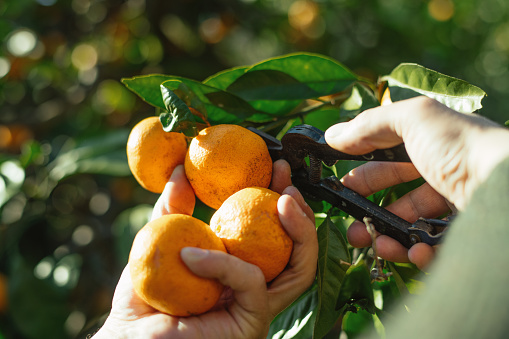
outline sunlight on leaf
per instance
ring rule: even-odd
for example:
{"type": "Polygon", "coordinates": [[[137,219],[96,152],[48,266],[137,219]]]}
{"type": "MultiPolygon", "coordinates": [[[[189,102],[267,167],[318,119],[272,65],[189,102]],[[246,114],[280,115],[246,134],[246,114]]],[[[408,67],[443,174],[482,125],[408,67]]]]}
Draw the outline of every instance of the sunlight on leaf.
{"type": "Polygon", "coordinates": [[[487,95],[483,90],[467,82],[435,71],[416,64],[406,63],[402,63],[389,74],[380,79],[388,82],[391,98],[393,102],[410,98],[420,95],[424,95],[434,99],[442,103],[450,108],[463,113],[471,113],[481,108],[481,101],[487,95]]]}

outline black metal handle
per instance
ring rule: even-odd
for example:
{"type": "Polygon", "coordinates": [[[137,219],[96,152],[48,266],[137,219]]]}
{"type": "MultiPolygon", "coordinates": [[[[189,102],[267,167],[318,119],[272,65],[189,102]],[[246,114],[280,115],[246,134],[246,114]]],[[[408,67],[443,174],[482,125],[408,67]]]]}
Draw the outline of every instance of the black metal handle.
{"type": "Polygon", "coordinates": [[[412,224],[362,196],[356,192],[342,185],[338,178],[333,176],[323,179],[316,183],[312,183],[308,178],[308,171],[304,169],[292,175],[292,182],[306,198],[317,201],[326,201],[350,215],[356,219],[362,221],[365,217],[369,217],[378,232],[391,237],[399,242],[404,246],[408,248],[417,243],[422,242],[432,246],[438,244],[441,240],[443,232],[436,232],[437,227],[442,230],[447,227],[448,223],[442,220],[428,219],[419,219],[416,223],[412,224]]]}

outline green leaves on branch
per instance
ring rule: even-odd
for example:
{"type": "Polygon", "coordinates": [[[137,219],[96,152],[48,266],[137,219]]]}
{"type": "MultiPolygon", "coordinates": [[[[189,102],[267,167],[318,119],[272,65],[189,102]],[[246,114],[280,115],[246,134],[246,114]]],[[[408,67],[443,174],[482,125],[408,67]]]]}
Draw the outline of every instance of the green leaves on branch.
{"type": "MultiPolygon", "coordinates": [[[[228,69],[213,75],[201,82],[177,76],[154,74],[122,79],[122,83],[146,102],[162,112],[161,121],[166,131],[180,131],[190,136],[195,135],[197,123],[213,124],[240,124],[247,123],[264,124],[278,120],[285,122],[294,117],[310,116],[315,110],[305,110],[310,104],[309,100],[323,103],[320,112],[331,108],[338,112],[337,117],[329,120],[337,122],[352,118],[364,110],[380,105],[373,89],[380,85],[361,78],[337,61],[322,55],[306,53],[296,53],[268,59],[256,64],[228,69]]],[[[481,89],[466,82],[437,72],[416,64],[403,63],[381,79],[388,82],[393,101],[404,100],[419,95],[431,97],[460,112],[469,113],[481,108],[481,101],[486,94],[481,89]]]]}
{"type": "Polygon", "coordinates": [[[292,113],[301,104],[308,99],[315,99],[346,90],[360,78],[338,62],[323,56],[305,53],[297,53],[267,60],[255,65],[229,69],[212,76],[201,82],[176,76],[155,74],[122,79],[123,84],[149,104],[167,113],[162,119],[166,131],[189,131],[190,126],[201,120],[206,123],[215,124],[225,123],[238,124],[245,121],[258,122],[267,122],[292,113]],[[197,110],[203,115],[197,119],[189,107],[197,110]]]}
{"type": "Polygon", "coordinates": [[[388,75],[381,78],[383,80],[388,82],[392,102],[406,99],[420,95],[424,95],[434,99],[455,110],[464,113],[471,113],[481,108],[481,102],[486,94],[483,90],[462,80],[449,76],[437,72],[416,64],[406,63],[402,63],[397,67],[388,75]]]}

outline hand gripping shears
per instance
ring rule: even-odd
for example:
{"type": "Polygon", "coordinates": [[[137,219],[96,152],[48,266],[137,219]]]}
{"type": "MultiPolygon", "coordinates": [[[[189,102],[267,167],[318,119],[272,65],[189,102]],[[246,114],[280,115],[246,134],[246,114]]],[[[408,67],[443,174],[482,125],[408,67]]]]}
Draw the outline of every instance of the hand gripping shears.
{"type": "Polygon", "coordinates": [[[337,177],[333,176],[322,178],[322,163],[328,166],[332,166],[339,160],[376,161],[411,162],[403,144],[387,149],[381,149],[362,155],[351,155],[337,151],[329,146],[325,141],[324,132],[310,125],[299,125],[292,128],[279,140],[264,132],[253,128],[248,128],[263,138],[268,148],[273,161],[284,159],[290,164],[292,175],[292,184],[299,189],[305,198],[316,201],[325,201],[345,212],[358,220],[363,221],[366,217],[371,219],[371,222],[379,233],[392,237],[408,248],[417,243],[421,242],[431,245],[435,245],[439,243],[448,226],[448,221],[437,219],[431,219],[419,218],[416,222],[411,223],[390,212],[343,185],[337,177]],[[309,157],[309,167],[305,159],[309,157]]]}

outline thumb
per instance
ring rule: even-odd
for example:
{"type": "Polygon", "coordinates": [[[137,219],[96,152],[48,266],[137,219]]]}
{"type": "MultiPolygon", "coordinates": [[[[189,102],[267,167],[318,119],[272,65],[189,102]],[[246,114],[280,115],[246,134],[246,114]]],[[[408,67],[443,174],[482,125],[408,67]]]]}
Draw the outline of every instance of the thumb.
{"type": "MultiPolygon", "coordinates": [[[[402,143],[403,141],[394,120],[391,116],[393,111],[389,111],[384,105],[373,109],[367,110],[348,122],[340,123],[332,126],[325,131],[325,141],[332,147],[348,154],[358,155],[367,153],[377,149],[389,148],[402,143]],[[383,110],[388,112],[379,112],[383,110]]],[[[398,103],[390,105],[394,110],[396,104],[398,103]]]]}
{"type": "Polygon", "coordinates": [[[233,291],[235,296],[235,303],[231,306],[231,310],[243,310],[248,312],[258,318],[265,318],[268,306],[267,289],[265,279],[261,270],[257,267],[225,252],[214,250],[208,250],[191,247],[186,247],[181,250],[181,258],[191,271],[201,277],[216,279],[225,286],[229,286],[233,291]]]}

